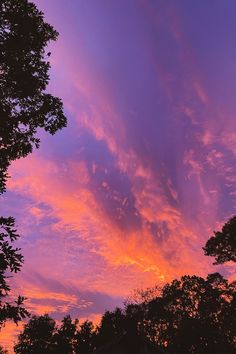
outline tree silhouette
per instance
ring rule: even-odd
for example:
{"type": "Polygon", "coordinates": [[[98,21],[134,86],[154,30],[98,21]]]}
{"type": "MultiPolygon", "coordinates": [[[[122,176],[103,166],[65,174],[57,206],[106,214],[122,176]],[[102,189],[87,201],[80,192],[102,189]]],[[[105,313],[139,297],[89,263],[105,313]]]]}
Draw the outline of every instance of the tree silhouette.
{"type": "Polygon", "coordinates": [[[113,311],[106,311],[102,317],[101,322],[101,324],[98,329],[98,334],[96,339],[96,343],[97,347],[100,347],[106,344],[125,334],[125,315],[123,311],[119,308],[117,308],[113,311]]]}
{"type": "Polygon", "coordinates": [[[95,341],[96,331],[91,321],[85,321],[80,326],[77,319],[73,321],[70,316],[66,316],[61,322],[61,326],[57,327],[54,320],[46,314],[42,316],[33,316],[25,326],[22,332],[18,337],[18,341],[14,348],[15,353],[22,354],[27,354],[31,353],[36,354],[42,354],[46,353],[53,354],[92,354],[95,348],[95,341]]]}
{"type": "Polygon", "coordinates": [[[106,311],[102,317],[100,325],[95,329],[92,322],[86,321],[79,326],[77,319],[73,322],[69,315],[63,319],[61,327],[56,328],[54,321],[46,315],[38,317],[34,316],[25,327],[24,331],[19,337],[18,343],[15,347],[15,352],[20,354],[31,353],[70,354],[68,353],[85,354],[112,352],[117,346],[128,353],[143,353],[146,349],[152,353],[180,354],[234,354],[236,350],[236,282],[230,282],[218,273],[208,275],[206,279],[198,276],[190,276],[186,275],[165,285],[161,291],[155,292],[153,298],[144,299],[144,303],[130,303],[123,309],[117,308],[113,311],[106,311]]]}
{"type": "MultiPolygon", "coordinates": [[[[92,322],[86,321],[79,327],[76,319],[74,323],[69,316],[65,317],[59,329],[54,328],[47,343],[51,345],[47,349],[47,353],[67,353],[86,354],[110,352],[116,348],[123,348],[128,353],[141,353],[144,349],[153,352],[171,354],[213,354],[234,354],[236,350],[236,281],[230,282],[218,273],[208,275],[205,279],[195,275],[191,276],[185,275],[166,284],[162,289],[158,286],[135,292],[133,297],[129,298],[126,303],[124,309],[117,308],[113,311],[106,311],[102,317],[100,325],[95,329],[92,322]]],[[[233,234],[235,219],[233,217],[222,229],[222,233],[229,235],[233,234]]],[[[30,333],[25,330],[19,337],[21,343],[24,335],[30,333]]],[[[16,353],[30,353],[30,351],[16,351],[16,353]]],[[[37,329],[33,334],[41,331],[37,329]]],[[[19,348],[19,342],[15,348],[19,348]]]]}
{"type": "Polygon", "coordinates": [[[179,280],[174,280],[170,283],[165,285],[161,291],[153,292],[153,296],[152,300],[149,295],[147,301],[145,296],[142,303],[137,301],[136,296],[133,305],[130,301],[124,310],[118,309],[112,312],[107,312],[103,315],[100,327],[99,326],[96,342],[98,348],[103,347],[107,344],[117,341],[121,338],[127,338],[128,342],[129,348],[133,348],[134,352],[138,352],[137,343],[142,343],[140,339],[151,341],[155,347],[157,352],[161,352],[169,354],[189,353],[196,354],[220,354],[224,353],[231,354],[235,353],[236,347],[235,339],[236,333],[236,282],[230,283],[218,273],[210,274],[206,279],[196,276],[184,276],[179,280]]]}
{"type": "Polygon", "coordinates": [[[14,347],[15,353],[22,354],[30,354],[28,353],[36,354],[40,354],[45,353],[52,354],[52,353],[56,354],[56,350],[54,341],[54,337],[56,330],[55,321],[46,314],[42,316],[33,316],[25,326],[23,331],[18,337],[18,343],[14,347]]]}
{"type": "Polygon", "coordinates": [[[6,218],[0,217],[0,329],[5,322],[9,319],[14,321],[16,323],[27,316],[28,316],[28,312],[24,308],[22,305],[24,300],[24,298],[20,296],[18,298],[13,304],[8,301],[4,301],[8,296],[11,289],[7,281],[7,274],[10,272],[17,273],[21,268],[23,261],[23,256],[19,252],[19,248],[13,248],[12,243],[20,236],[16,233],[15,226],[15,222],[14,218],[10,217],[6,218]]]}
{"type": "MultiPolygon", "coordinates": [[[[7,171],[11,162],[19,158],[24,157],[31,153],[34,147],[39,148],[40,140],[36,132],[40,127],[51,134],[66,126],[66,119],[63,113],[63,108],[61,100],[45,92],[49,79],[49,72],[50,65],[45,52],[45,48],[50,40],[56,40],[58,34],[53,27],[44,21],[43,13],[39,11],[34,4],[26,0],[0,0],[0,7],[0,125],[0,194],[6,190],[7,171]]],[[[16,233],[13,217],[0,217],[1,232],[0,237],[0,329],[7,319],[11,319],[17,322],[28,314],[24,309],[22,305],[24,298],[19,296],[14,305],[3,301],[9,294],[10,288],[6,281],[6,272],[19,272],[23,261],[18,249],[12,248],[12,243],[19,237],[16,233]]]]}
{"type": "Polygon", "coordinates": [[[66,119],[63,113],[62,104],[60,99],[45,92],[49,79],[48,73],[50,66],[45,54],[45,47],[50,40],[56,40],[58,33],[54,30],[52,26],[44,22],[43,13],[39,11],[34,4],[25,0],[2,0],[0,3],[0,114],[1,118],[0,123],[0,191],[3,192],[6,186],[7,172],[10,162],[19,158],[27,156],[32,151],[33,147],[39,148],[40,139],[36,135],[38,128],[42,128],[52,134],[66,125],[66,119]]]}
{"type": "Polygon", "coordinates": [[[214,232],[214,236],[209,239],[203,249],[206,255],[215,257],[216,262],[215,260],[214,264],[220,264],[224,263],[228,261],[232,261],[236,262],[236,215],[223,226],[221,231],[214,232]]]}
{"type": "Polygon", "coordinates": [[[96,332],[92,322],[90,321],[84,321],[80,326],[80,327],[77,332],[76,336],[75,353],[78,354],[92,354],[95,348],[95,342],[96,332]]]}
{"type": "Polygon", "coordinates": [[[53,340],[55,344],[56,352],[62,354],[73,354],[76,343],[76,336],[77,332],[78,320],[73,321],[70,316],[66,316],[62,321],[61,327],[58,329],[54,336],[53,340]]]}
{"type": "Polygon", "coordinates": [[[161,296],[154,299],[148,304],[150,325],[147,329],[146,335],[149,336],[150,326],[152,330],[152,338],[155,338],[157,346],[167,350],[168,353],[185,353],[208,354],[215,353],[219,354],[226,353],[234,353],[236,349],[235,343],[236,327],[235,307],[236,283],[230,283],[218,273],[208,275],[206,280],[200,277],[194,276],[184,276],[179,280],[174,280],[172,283],[165,285],[161,296]]]}

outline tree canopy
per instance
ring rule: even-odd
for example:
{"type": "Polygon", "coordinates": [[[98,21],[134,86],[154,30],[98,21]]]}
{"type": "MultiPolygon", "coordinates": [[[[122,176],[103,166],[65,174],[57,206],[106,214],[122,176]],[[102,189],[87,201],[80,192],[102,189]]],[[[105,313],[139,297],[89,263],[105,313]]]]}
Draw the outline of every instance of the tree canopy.
{"type": "Polygon", "coordinates": [[[12,243],[20,236],[16,233],[15,226],[15,222],[14,218],[10,217],[6,218],[0,217],[0,329],[7,319],[13,320],[16,324],[20,320],[28,315],[28,313],[22,305],[24,300],[24,297],[19,296],[17,300],[13,302],[5,301],[3,300],[8,297],[10,291],[10,287],[7,282],[7,278],[6,273],[12,272],[16,273],[20,271],[23,261],[23,256],[18,252],[21,251],[17,248],[13,248],[12,243]]]}
{"type": "Polygon", "coordinates": [[[46,92],[46,88],[49,81],[49,70],[50,66],[46,52],[46,46],[50,40],[56,40],[58,34],[51,25],[44,21],[43,13],[39,11],[34,4],[25,0],[2,0],[0,3],[0,118],[0,191],[4,191],[6,187],[7,171],[11,161],[24,157],[31,153],[34,147],[38,148],[40,140],[36,133],[39,127],[52,134],[58,130],[66,126],[66,119],[63,112],[63,108],[61,100],[46,92]]]}
{"type": "Polygon", "coordinates": [[[54,353],[54,346],[53,337],[56,329],[55,325],[55,321],[47,315],[41,316],[33,316],[28,323],[24,326],[24,330],[19,336],[19,341],[17,345],[15,345],[14,349],[15,353],[33,353],[37,354],[44,353],[54,353]]]}
{"type": "Polygon", "coordinates": [[[208,275],[206,279],[196,276],[190,276],[186,275],[165,285],[159,294],[142,303],[131,302],[122,309],[117,308],[113,311],[106,311],[102,317],[100,324],[96,329],[91,322],[87,321],[79,325],[77,319],[73,322],[70,317],[66,317],[59,328],[55,327],[55,322],[46,315],[38,317],[34,316],[25,327],[23,332],[19,337],[18,342],[15,347],[15,352],[19,354],[30,353],[38,353],[39,342],[45,344],[40,344],[45,353],[63,353],[91,354],[113,343],[117,343],[123,338],[128,339],[129,348],[133,348],[135,354],[138,352],[137,343],[150,343],[157,352],[169,354],[189,353],[194,354],[220,354],[224,353],[231,354],[235,353],[236,347],[236,282],[230,282],[218,273],[208,275]]]}
{"type": "Polygon", "coordinates": [[[104,345],[108,342],[122,335],[128,334],[129,338],[133,338],[134,343],[137,336],[141,337],[152,342],[156,349],[164,353],[173,354],[183,353],[206,354],[211,354],[234,353],[236,349],[235,337],[236,335],[236,309],[235,305],[236,297],[236,282],[230,283],[218,273],[210,274],[206,279],[196,276],[184,276],[179,280],[174,280],[170,283],[164,286],[161,293],[143,304],[130,304],[123,310],[117,309],[113,312],[106,312],[102,318],[101,325],[98,329],[98,335],[99,345],[104,345]]]}
{"type": "Polygon", "coordinates": [[[215,257],[215,264],[221,264],[230,261],[236,262],[236,215],[227,221],[223,226],[221,231],[214,232],[214,236],[211,237],[207,242],[204,248],[205,255],[215,257]]]}
{"type": "MultiPolygon", "coordinates": [[[[45,91],[49,80],[49,70],[50,66],[46,52],[47,45],[50,40],[56,40],[58,34],[51,25],[45,22],[43,14],[34,4],[26,0],[0,0],[0,7],[0,194],[6,190],[6,183],[8,176],[7,171],[12,161],[26,156],[31,153],[34,147],[38,148],[40,143],[37,132],[40,127],[51,134],[66,126],[66,118],[63,112],[63,106],[60,99],[45,91]]],[[[8,272],[19,272],[23,262],[23,258],[18,249],[11,245],[20,236],[16,233],[14,217],[0,217],[0,329],[8,318],[17,322],[29,313],[23,307],[24,298],[20,296],[16,301],[6,301],[11,289],[6,280],[8,272]]]]}
{"type": "MultiPolygon", "coordinates": [[[[192,354],[234,354],[236,350],[236,281],[230,282],[218,273],[213,273],[204,278],[195,275],[191,276],[185,275],[168,283],[162,288],[155,286],[146,290],[135,292],[133,297],[129,298],[123,309],[117,308],[113,311],[107,311],[103,314],[100,325],[95,328],[91,322],[87,321],[79,326],[77,320],[73,322],[70,317],[65,317],[60,328],[56,328],[54,322],[50,337],[46,342],[51,344],[47,349],[47,353],[63,353],[90,354],[98,352],[105,353],[107,348],[115,348],[116,345],[127,346],[126,350],[130,353],[131,349],[136,354],[141,343],[146,343],[152,352],[171,354],[187,353],[192,354]]],[[[25,328],[15,347],[15,352],[19,354],[30,353],[30,346],[34,341],[34,335],[41,332],[37,327],[41,320],[40,317],[34,317],[25,328]]],[[[222,227],[222,233],[227,235],[234,232],[235,217],[222,227]]],[[[45,317],[46,321],[52,322],[49,317],[45,317]]],[[[224,254],[224,246],[220,251],[224,254]]]]}
{"type": "Polygon", "coordinates": [[[74,352],[74,348],[76,340],[77,329],[78,325],[78,320],[76,319],[73,321],[70,316],[66,316],[61,322],[61,326],[57,329],[53,339],[55,348],[57,351],[60,350],[60,354],[73,354],[74,352]]]}
{"type": "Polygon", "coordinates": [[[95,330],[91,322],[87,321],[80,324],[77,319],[73,321],[70,316],[66,316],[61,322],[61,326],[57,326],[54,320],[46,314],[41,316],[33,316],[25,326],[23,332],[19,335],[17,343],[14,348],[15,353],[22,354],[27,354],[31,353],[36,354],[71,354],[75,353],[82,354],[91,354],[94,349],[94,342],[95,330]]]}

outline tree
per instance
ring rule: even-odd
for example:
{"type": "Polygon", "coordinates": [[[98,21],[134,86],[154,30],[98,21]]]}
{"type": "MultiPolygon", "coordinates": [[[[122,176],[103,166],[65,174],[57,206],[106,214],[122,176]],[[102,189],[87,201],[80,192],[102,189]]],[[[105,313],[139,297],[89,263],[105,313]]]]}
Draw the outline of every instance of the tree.
{"type": "Polygon", "coordinates": [[[14,348],[15,353],[22,354],[41,354],[45,353],[52,354],[72,354],[76,353],[81,354],[89,354],[93,353],[95,346],[95,340],[96,332],[92,323],[93,322],[87,321],[83,322],[79,327],[77,318],[73,321],[70,316],[66,316],[61,322],[61,326],[57,327],[54,320],[46,314],[42,316],[33,316],[25,326],[22,333],[18,337],[18,342],[14,348]]]}
{"type": "Polygon", "coordinates": [[[121,336],[125,334],[125,316],[124,312],[119,308],[117,308],[113,311],[106,311],[103,315],[101,320],[101,324],[98,329],[98,334],[96,339],[96,343],[98,347],[100,347],[121,336]]]}
{"type": "Polygon", "coordinates": [[[54,337],[56,330],[55,321],[46,314],[42,316],[33,316],[28,323],[24,326],[24,330],[18,337],[18,343],[14,347],[15,353],[20,354],[40,354],[45,353],[52,354],[56,354],[55,346],[54,341],[54,337]]]}
{"type": "Polygon", "coordinates": [[[94,328],[93,323],[90,321],[84,321],[80,326],[80,327],[77,332],[76,336],[75,353],[78,354],[92,354],[95,348],[95,342],[96,332],[94,328]]]}
{"type": "Polygon", "coordinates": [[[216,262],[215,260],[214,264],[221,264],[230,261],[236,262],[236,215],[232,218],[223,226],[221,231],[214,232],[214,236],[209,239],[203,249],[206,255],[215,257],[216,262]]]}
{"type": "Polygon", "coordinates": [[[72,321],[72,320],[70,316],[66,316],[62,321],[61,327],[58,329],[54,336],[53,342],[54,341],[55,343],[56,353],[65,354],[73,354],[76,342],[76,336],[77,332],[78,320],[72,321]]]}
{"type": "MultiPolygon", "coordinates": [[[[160,292],[159,288],[155,291],[151,292],[147,289],[148,296],[135,297],[133,304],[129,300],[129,303],[124,310],[118,309],[112,312],[107,312],[103,315],[102,320],[97,333],[96,343],[98,348],[102,347],[107,344],[114,342],[122,338],[127,337],[131,348],[136,348],[136,343],[151,341],[155,347],[157,352],[161,352],[169,354],[189,353],[194,354],[220,354],[224,353],[231,354],[235,353],[236,347],[235,339],[236,335],[236,282],[230,283],[218,273],[208,275],[206,279],[196,276],[184,276],[179,280],[175,279],[170,283],[166,284],[160,292]]],[[[141,294],[146,294],[146,291],[142,291],[141,294]]]]}
{"type": "Polygon", "coordinates": [[[236,289],[236,282],[230,283],[218,273],[208,275],[206,280],[197,276],[184,276],[179,280],[175,280],[171,283],[164,286],[161,296],[154,299],[148,304],[149,312],[149,325],[146,329],[147,337],[151,332],[152,338],[155,338],[156,345],[171,354],[183,353],[202,354],[210,354],[235,353],[236,347],[235,341],[236,331],[236,309],[235,305],[236,289]]]}
{"type": "MultiPolygon", "coordinates": [[[[45,22],[43,15],[34,4],[26,0],[0,0],[0,7],[0,194],[6,190],[7,171],[12,161],[25,156],[32,152],[34,147],[38,148],[40,143],[37,132],[40,127],[51,134],[66,126],[66,118],[63,112],[63,106],[61,100],[45,91],[49,80],[49,70],[50,66],[45,49],[50,40],[56,40],[58,34],[51,25],[45,22]]],[[[16,322],[28,315],[22,305],[24,298],[20,296],[13,306],[10,302],[2,303],[2,299],[9,295],[10,288],[6,281],[6,271],[15,272],[19,271],[23,261],[18,249],[12,248],[12,243],[18,236],[14,228],[14,219],[1,217],[0,225],[2,230],[0,242],[0,329],[6,320],[12,319],[16,322]]]]}
{"type": "Polygon", "coordinates": [[[21,268],[23,261],[23,256],[18,252],[21,251],[17,248],[13,248],[12,243],[20,236],[16,233],[15,226],[15,222],[14,218],[10,217],[6,218],[0,217],[0,329],[5,322],[9,319],[14,321],[16,323],[22,319],[29,315],[22,305],[24,300],[24,298],[20,296],[18,298],[13,304],[7,301],[4,301],[8,296],[11,289],[7,282],[7,278],[6,273],[12,272],[17,273],[21,268]]]}
{"type": "Polygon", "coordinates": [[[42,128],[52,134],[58,130],[66,126],[66,119],[63,113],[62,104],[60,99],[45,92],[49,79],[48,73],[50,66],[45,52],[45,48],[50,40],[56,40],[58,33],[54,30],[52,26],[44,22],[43,13],[39,11],[34,4],[25,0],[2,0],[0,3],[0,118],[0,192],[5,191],[7,175],[7,169],[12,161],[25,156],[32,152],[33,147],[39,148],[40,139],[36,135],[38,128],[42,128]]]}
{"type": "Polygon", "coordinates": [[[180,280],[176,279],[164,286],[161,292],[155,293],[153,298],[149,298],[142,303],[130,303],[123,309],[117,308],[112,312],[108,311],[104,313],[100,325],[95,329],[92,322],[86,321],[79,326],[77,320],[73,322],[69,316],[65,317],[60,327],[56,328],[54,321],[46,315],[38,317],[34,316],[25,327],[15,347],[15,352],[19,354],[33,353],[66,354],[72,353],[85,354],[91,354],[97,349],[106,352],[106,348],[115,348],[118,344],[130,352],[139,353],[140,346],[150,348],[151,352],[159,352],[169,354],[220,354],[224,353],[231,354],[236,353],[236,281],[231,283],[218,273],[208,275],[206,279],[201,277],[184,275],[180,280]]]}

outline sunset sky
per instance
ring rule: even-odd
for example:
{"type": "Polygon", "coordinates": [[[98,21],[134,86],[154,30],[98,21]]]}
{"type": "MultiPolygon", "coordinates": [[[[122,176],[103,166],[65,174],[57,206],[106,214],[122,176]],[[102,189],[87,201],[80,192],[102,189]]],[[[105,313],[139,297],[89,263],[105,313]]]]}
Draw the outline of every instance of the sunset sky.
{"type": "MultiPolygon", "coordinates": [[[[34,314],[48,313],[57,320],[69,313],[74,317],[97,321],[104,311],[122,305],[124,299],[132,290],[166,282],[183,274],[197,274],[202,276],[220,269],[212,266],[213,259],[204,256],[202,249],[206,241],[228,218],[236,213],[236,0],[36,0],[36,4],[45,14],[45,19],[60,32],[59,40],[50,46],[52,66],[48,90],[63,100],[69,126],[53,137],[40,131],[41,147],[31,155],[12,164],[8,184],[8,192],[1,197],[1,215],[16,217],[21,238],[19,242],[25,261],[22,271],[12,279],[13,293],[27,296],[27,308],[34,314]]],[[[8,325],[1,335],[1,343],[8,343],[13,328],[8,325]]],[[[232,277],[234,270],[229,264],[222,270],[227,277],[232,277]]]]}

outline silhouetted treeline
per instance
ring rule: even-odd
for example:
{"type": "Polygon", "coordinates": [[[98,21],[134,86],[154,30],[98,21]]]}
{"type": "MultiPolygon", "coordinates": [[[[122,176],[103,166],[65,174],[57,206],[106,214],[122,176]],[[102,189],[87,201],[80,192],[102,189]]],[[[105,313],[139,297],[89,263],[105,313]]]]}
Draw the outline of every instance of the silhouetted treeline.
{"type": "MultiPolygon", "coordinates": [[[[146,345],[146,352],[150,353],[183,354],[236,354],[236,281],[230,282],[218,273],[208,275],[205,279],[196,275],[192,276],[186,275],[167,284],[162,289],[157,286],[140,292],[126,302],[123,309],[117,308],[113,311],[106,311],[102,317],[100,325],[94,326],[91,322],[87,321],[80,324],[78,320],[73,321],[69,315],[63,319],[60,326],[56,326],[55,321],[47,315],[32,317],[18,338],[18,343],[14,346],[15,353],[22,354],[30,353],[77,354],[90,354],[94,353],[109,354],[122,344],[121,354],[142,354],[142,342],[146,345]]],[[[215,232],[213,237],[209,240],[204,248],[206,254],[216,257],[223,262],[234,258],[235,251],[236,217],[229,220],[223,227],[221,232],[215,232]],[[222,258],[220,253],[228,254],[228,258],[222,258]]]]}
{"type": "Polygon", "coordinates": [[[123,337],[128,337],[134,349],[138,339],[151,343],[156,352],[172,354],[176,353],[213,354],[236,353],[236,282],[229,282],[218,273],[210,274],[206,279],[196,276],[184,276],[179,280],[175,280],[165,285],[158,295],[148,300],[142,299],[142,303],[130,302],[122,309],[118,308],[113,311],[106,311],[102,317],[101,324],[96,327],[90,322],[85,322],[81,324],[76,320],[72,321],[70,316],[64,318],[60,326],[56,326],[54,320],[47,315],[32,317],[18,338],[18,342],[15,347],[15,352],[21,354],[32,353],[91,354],[116,342],[123,337]]]}

